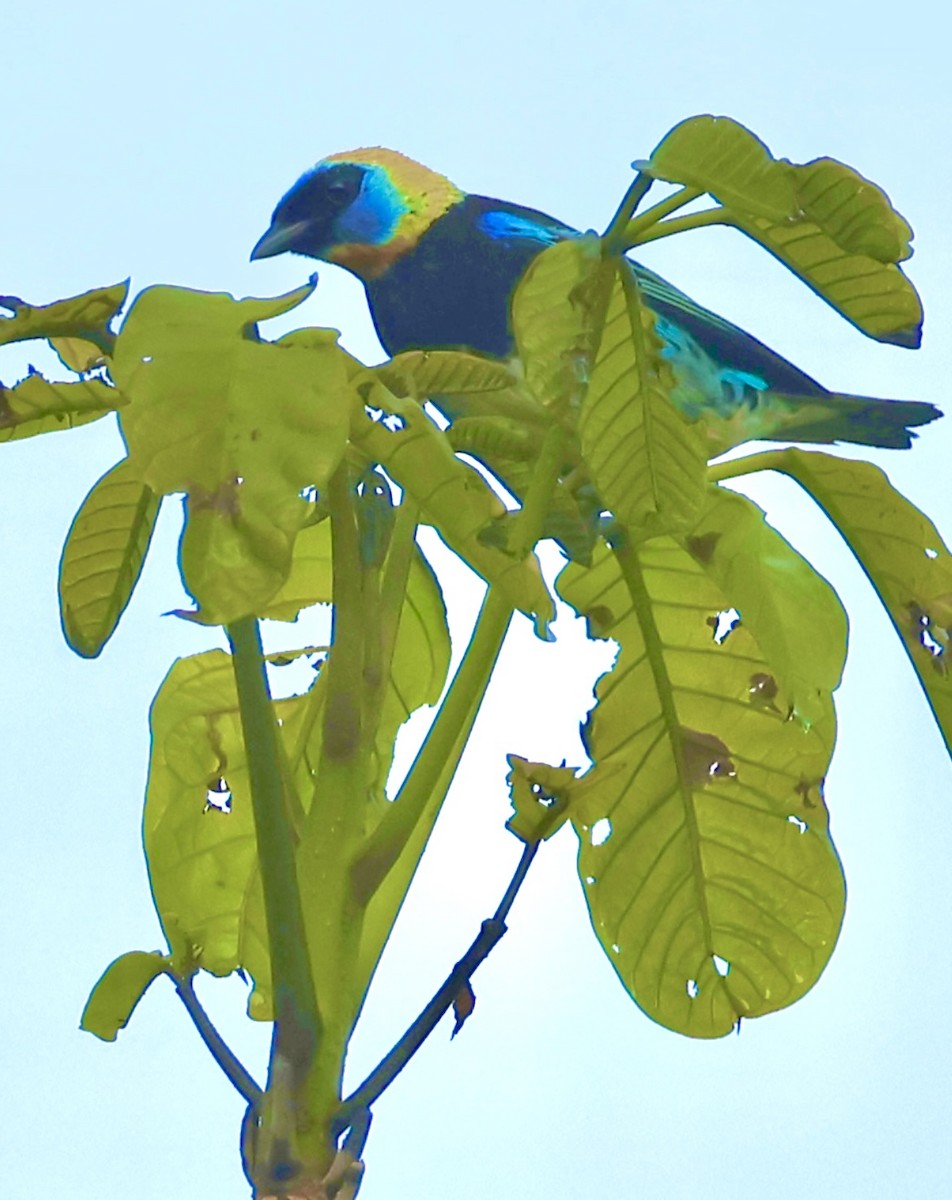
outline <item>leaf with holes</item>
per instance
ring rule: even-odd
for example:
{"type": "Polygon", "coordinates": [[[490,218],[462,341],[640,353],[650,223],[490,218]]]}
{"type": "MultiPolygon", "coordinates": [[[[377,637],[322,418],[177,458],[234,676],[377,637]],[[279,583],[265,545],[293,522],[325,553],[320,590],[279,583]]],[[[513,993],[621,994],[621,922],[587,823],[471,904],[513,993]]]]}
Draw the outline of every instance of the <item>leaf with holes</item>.
{"type": "MultiPolygon", "coordinates": [[[[195,964],[219,976],[244,967],[255,981],[250,1010],[256,1018],[271,1019],[270,970],[246,764],[230,655],[214,651],[176,662],[154,700],[151,717],[152,747],[144,824],[146,849],[155,904],[168,936],[198,947],[195,964]]],[[[449,639],[440,590],[424,557],[414,549],[369,767],[367,806],[360,821],[345,823],[334,808],[338,798],[323,791],[315,801],[315,769],[321,758],[323,673],[306,694],[275,702],[285,758],[297,798],[293,811],[299,853],[306,856],[312,869],[302,874],[313,968],[322,1005],[342,1014],[339,1034],[355,1014],[375,962],[354,964],[352,951],[360,940],[362,915],[354,907],[350,868],[358,846],[391,807],[383,795],[398,729],[412,711],[439,698],[449,665],[449,639]],[[337,875],[314,871],[316,843],[337,875]]],[[[331,599],[330,522],[303,530],[295,547],[295,565],[283,591],[274,598],[275,614],[287,619],[303,605],[331,599]]]]}
{"type": "MultiPolygon", "coordinates": [[[[602,549],[589,570],[570,564],[561,574],[557,590],[575,610],[586,617],[593,636],[614,638],[621,644],[617,663],[600,681],[584,738],[594,767],[572,788],[572,818],[581,842],[578,866],[595,931],[626,989],[649,1016],[670,1028],[694,1037],[718,1037],[730,1031],[740,1018],[760,1015],[794,1003],[816,982],[833,950],[843,915],[845,883],[829,834],[822,788],[834,741],[835,719],[829,693],[810,728],[788,717],[791,699],[779,689],[782,676],[742,619],[718,645],[709,622],[732,602],[698,557],[667,536],[615,553],[602,549]],[[775,680],[768,702],[758,681],[775,680]]],[[[786,630],[793,645],[813,636],[808,620],[786,630]]],[[[769,565],[762,587],[781,586],[783,565],[772,573],[769,565]]]]}
{"type": "Polygon", "coordinates": [[[783,697],[790,706],[787,714],[807,727],[828,713],[830,693],[839,685],[845,661],[848,628],[845,611],[834,590],[765,520],[763,512],[748,498],[718,487],[711,487],[696,527],[684,541],[686,549],[723,592],[731,609],[739,611],[744,629],[752,634],[770,666],[772,674],[751,681],[751,694],[776,704],[783,697]]]}
{"type": "Polygon", "coordinates": [[[689,422],[670,400],[677,384],[671,367],[662,356],[662,344],[655,331],[655,315],[641,300],[639,287],[627,263],[606,263],[604,270],[610,273],[610,296],[579,421],[582,454],[603,503],[634,536],[640,538],[691,524],[704,497],[708,443],[703,421],[689,422]]]}
{"type": "Polygon", "coordinates": [[[109,287],[92,289],[80,295],[59,300],[47,305],[32,306],[12,297],[0,297],[0,306],[13,311],[14,317],[0,319],[0,345],[31,339],[74,338],[104,344],[113,338],[108,325],[124,303],[130,284],[126,281],[109,287]]]}
{"type": "Polygon", "coordinates": [[[160,499],[140,480],[126,458],[109,470],[87,495],[73,521],[64,547],[59,569],[59,594],[62,625],[67,642],[77,654],[90,658],[98,655],[114,631],[138,580],[148,549],[159,510],[160,499]]]}
{"type": "Polygon", "coordinates": [[[264,343],[255,333],[256,322],[287,312],[311,293],[311,286],[275,299],[242,299],[170,287],[152,287],[139,294],[126,317],[108,368],[129,402],[120,419],[130,458],[143,481],[159,495],[183,491],[188,497],[180,560],[185,584],[199,604],[197,619],[221,624],[255,612],[278,589],[289,571],[294,537],[311,517],[312,506],[301,494],[312,488],[323,489],[343,456],[357,399],[349,384],[350,364],[331,332],[305,345],[264,343]]]}
{"type": "Polygon", "coordinates": [[[788,449],[770,455],[770,466],[789,475],[807,491],[831,519],[862,566],[888,612],[908,654],[950,753],[952,744],[952,555],[933,523],[894,488],[880,469],[866,462],[838,458],[829,454],[788,449]]]}
{"type": "Polygon", "coordinates": [[[568,817],[572,785],[575,781],[576,769],[565,766],[556,767],[543,763],[532,762],[511,753],[507,758],[510,768],[507,778],[514,814],[507,822],[507,828],[523,841],[530,842],[548,839],[559,829],[568,817]]]}

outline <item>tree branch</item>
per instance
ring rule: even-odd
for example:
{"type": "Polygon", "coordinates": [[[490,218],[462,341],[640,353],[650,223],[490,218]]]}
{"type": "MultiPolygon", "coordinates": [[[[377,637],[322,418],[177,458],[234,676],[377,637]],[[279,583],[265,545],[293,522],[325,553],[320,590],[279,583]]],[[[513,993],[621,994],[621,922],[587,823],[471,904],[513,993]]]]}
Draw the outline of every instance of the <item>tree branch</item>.
{"type": "Polygon", "coordinates": [[[463,987],[506,932],[506,919],[540,844],[537,840],[526,844],[513,877],[493,917],[482,922],[479,933],[465,954],[454,966],[447,978],[397,1043],[357,1088],[342,1103],[332,1123],[332,1132],[337,1136],[349,1129],[363,1129],[363,1121],[369,1123],[371,1106],[390,1085],[435,1028],[463,987]]]}

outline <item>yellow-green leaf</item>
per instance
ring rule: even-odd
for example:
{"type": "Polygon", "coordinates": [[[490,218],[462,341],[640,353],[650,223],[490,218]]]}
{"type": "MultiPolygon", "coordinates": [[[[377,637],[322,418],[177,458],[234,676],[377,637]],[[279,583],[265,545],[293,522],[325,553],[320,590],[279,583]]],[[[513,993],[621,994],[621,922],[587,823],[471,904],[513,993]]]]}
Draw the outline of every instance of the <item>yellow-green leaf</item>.
{"type": "Polygon", "coordinates": [[[771,674],[751,684],[751,696],[776,704],[782,694],[792,707],[784,715],[808,726],[828,713],[829,696],[839,684],[845,662],[848,629],[846,614],[833,588],[764,520],[764,514],[751,500],[730,491],[711,487],[698,523],[683,544],[724,594],[729,608],[738,611],[741,625],[752,634],[770,666],[771,674]]]}
{"type": "Polygon", "coordinates": [[[84,500],[73,521],[61,557],[59,575],[59,596],[62,627],[67,642],[76,653],[89,658],[97,656],[115,629],[137,583],[148,549],[159,508],[159,498],[137,477],[128,460],[123,460],[107,472],[94,486],[84,500]]]}
{"type": "MultiPolygon", "coordinates": [[[[176,661],[153,701],[150,717],[152,745],[143,829],[153,897],[160,920],[195,947],[195,965],[220,976],[244,966],[256,983],[251,1009],[258,1016],[270,1005],[270,972],[263,909],[256,866],[256,844],[231,657],[220,650],[176,661]]],[[[277,707],[282,718],[290,718],[291,701],[277,707]]]]}
{"type": "Polygon", "coordinates": [[[504,391],[513,386],[515,377],[507,364],[462,351],[445,350],[407,351],[372,369],[374,373],[394,395],[411,396],[417,400],[444,394],[504,391]]]}
{"type": "Polygon", "coordinates": [[[78,427],[99,419],[123,405],[126,401],[118,390],[97,379],[52,384],[37,372],[32,372],[11,390],[0,385],[0,443],[78,427]]]}
{"type": "Polygon", "coordinates": [[[704,422],[689,422],[672,403],[671,396],[677,385],[671,366],[662,356],[662,344],[655,331],[655,315],[641,300],[639,288],[627,263],[611,262],[604,268],[611,273],[610,296],[579,421],[582,454],[602,501],[635,537],[642,537],[691,524],[704,496],[708,443],[704,422]]]}
{"type": "MultiPolygon", "coordinates": [[[[255,980],[250,1012],[259,1019],[271,1018],[271,988],[267,936],[256,858],[256,840],[231,657],[214,651],[177,661],[159,690],[151,712],[152,748],[144,823],[145,845],[156,908],[169,937],[194,947],[194,964],[221,976],[242,966],[255,980]]],[[[440,697],[449,664],[449,637],[439,588],[423,556],[414,550],[371,757],[366,807],[357,821],[340,821],[334,807],[336,797],[323,794],[313,772],[320,763],[324,667],[309,692],[275,703],[285,759],[296,796],[292,809],[300,853],[308,860],[309,873],[302,873],[302,886],[314,886],[315,848],[335,867],[339,893],[323,878],[320,902],[305,906],[312,962],[323,1018],[332,1013],[338,1036],[352,1022],[376,961],[364,963],[362,976],[353,955],[361,936],[361,917],[350,887],[349,864],[389,805],[383,796],[397,731],[410,712],[440,697]]],[[[285,617],[302,605],[331,599],[330,521],[304,529],[295,548],[295,568],[273,602],[275,614],[285,617]]]]}
{"type": "Polygon", "coordinates": [[[400,429],[388,429],[382,422],[363,417],[355,422],[352,438],[371,460],[381,463],[400,487],[404,487],[449,546],[489,583],[498,585],[516,608],[535,618],[537,632],[543,635],[554,616],[554,606],[533,553],[520,561],[479,538],[488,525],[505,517],[505,507],[477,471],[456,457],[449,441],[414,399],[396,397],[376,382],[368,389],[367,402],[370,406],[392,414],[399,420],[400,429]]]}
{"type": "Polygon", "coordinates": [[[915,288],[896,264],[883,262],[865,253],[855,253],[845,250],[817,223],[806,218],[782,223],[732,212],[731,223],[758,242],[796,274],[816,293],[865,334],[880,341],[913,348],[920,344],[923,314],[921,302],[915,288]]]}
{"type": "Polygon", "coordinates": [[[511,754],[506,756],[510,767],[507,777],[514,813],[507,823],[507,828],[524,842],[532,842],[547,839],[559,829],[568,817],[571,786],[575,782],[576,770],[565,766],[557,767],[542,763],[531,762],[519,756],[511,754]]]}
{"type": "Polygon", "coordinates": [[[899,263],[911,257],[913,232],[909,224],[892,206],[885,192],[852,168],[834,159],[826,157],[801,165],[787,165],[799,208],[806,218],[814,222],[847,253],[865,255],[883,263],[899,263]]]}
{"type": "Polygon", "coordinates": [[[343,456],[356,397],[348,383],[349,361],[331,337],[308,342],[265,343],[256,338],[255,323],[289,310],[310,294],[310,286],[276,299],[243,299],[159,286],[140,293],[125,320],[108,368],[130,402],[121,422],[130,455],[145,482],[157,493],[188,492],[188,517],[181,557],[186,586],[199,603],[201,619],[221,624],[257,610],[282,584],[289,568],[294,535],[310,518],[312,507],[301,495],[311,488],[323,489],[343,456]]]}
{"type": "Polygon", "coordinates": [[[810,494],[831,519],[862,566],[888,612],[915,669],[946,744],[952,754],[952,555],[933,523],[894,488],[880,469],[866,462],[838,458],[824,453],[788,449],[770,455],[771,466],[789,475],[810,494]]]}
{"type": "Polygon", "coordinates": [[[915,289],[896,264],[910,257],[912,230],[882,190],[847,165],[826,157],[801,165],[774,159],[768,148],[747,129],[726,117],[700,116],[680,123],[664,138],[644,167],[651,175],[710,194],[724,206],[724,220],[754,238],[861,331],[878,340],[909,347],[919,346],[923,308],[915,289]]]}
{"type": "Polygon", "coordinates": [[[12,318],[0,318],[0,345],[22,340],[60,338],[78,338],[106,345],[112,338],[107,326],[126,300],[129,283],[126,281],[109,287],[92,289],[82,294],[40,306],[32,306],[10,297],[0,297],[0,305],[15,312],[12,318]]]}
{"type": "Polygon", "coordinates": [[[103,364],[105,357],[103,348],[89,341],[72,337],[50,338],[50,344],[64,365],[70,370],[83,375],[94,368],[103,364]]]}
{"type": "Polygon", "coordinates": [[[782,166],[774,158],[765,144],[741,124],[724,116],[703,115],[687,119],[674,127],[658,144],[645,168],[656,178],[679,184],[708,193],[726,207],[776,221],[788,220],[795,215],[796,205],[793,187],[782,166]]]}
{"type": "MultiPolygon", "coordinates": [[[[407,590],[394,649],[389,706],[382,724],[380,750],[390,743],[399,725],[419,706],[436,703],[442,691],[449,667],[451,648],[444,604],[437,579],[420,549],[414,546],[410,562],[407,590]]],[[[285,583],[263,610],[262,617],[291,622],[305,608],[318,603],[330,603],[333,598],[331,522],[324,521],[301,531],[296,540],[291,571],[285,583]]],[[[388,757],[386,770],[377,783],[383,788],[389,767],[388,757]]]]}
{"type": "Polygon", "coordinates": [[[589,235],[556,243],[534,259],[519,282],[512,300],[512,322],[520,362],[523,366],[527,385],[534,397],[546,407],[559,411],[579,408],[588,376],[593,338],[607,298],[608,282],[601,268],[601,244],[597,237],[589,235]]]}
{"type": "MultiPolygon", "coordinates": [[[[596,688],[597,703],[584,734],[594,766],[572,789],[572,818],[581,842],[578,867],[596,934],[626,989],[649,1016],[672,1029],[696,1037],[721,1037],[741,1019],[790,1005],[814,985],[833,950],[844,911],[844,880],[829,834],[822,788],[834,740],[835,722],[830,695],[811,727],[786,719],[792,703],[774,666],[743,619],[732,627],[720,620],[732,601],[698,559],[670,537],[659,537],[615,554],[602,549],[590,570],[570,564],[560,576],[559,592],[589,623],[591,633],[620,642],[619,660],[596,688]]],[[[813,633],[808,619],[785,630],[792,647],[804,643],[813,633]]],[[[768,585],[781,586],[785,570],[782,562],[768,585]]]]}
{"type": "Polygon", "coordinates": [[[80,1027],[104,1041],[115,1041],[119,1031],[126,1026],[136,1006],[151,983],[169,968],[171,959],[155,952],[134,952],[121,955],[108,967],[93,989],[83,1011],[80,1027]]]}
{"type": "Polygon", "coordinates": [[[528,390],[520,377],[521,367],[517,361],[506,363],[461,351],[407,351],[371,370],[362,372],[366,377],[378,380],[395,396],[412,398],[420,403],[429,398],[451,419],[460,416],[510,419],[545,427],[546,412],[528,390]]]}

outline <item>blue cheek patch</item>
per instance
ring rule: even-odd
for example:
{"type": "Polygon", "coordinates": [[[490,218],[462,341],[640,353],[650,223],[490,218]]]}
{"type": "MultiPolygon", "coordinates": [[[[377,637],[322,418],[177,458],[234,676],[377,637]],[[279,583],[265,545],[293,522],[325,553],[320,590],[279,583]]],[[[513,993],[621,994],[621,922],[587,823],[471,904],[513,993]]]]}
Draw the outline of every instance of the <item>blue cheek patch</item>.
{"type": "Polygon", "coordinates": [[[495,239],[505,239],[516,238],[529,239],[547,245],[552,245],[578,235],[576,231],[566,226],[550,225],[542,225],[519,215],[503,211],[491,211],[480,215],[478,223],[484,233],[495,239]]]}
{"type": "Polygon", "coordinates": [[[373,167],[366,172],[360,194],[337,220],[335,227],[336,240],[340,243],[383,245],[393,238],[402,217],[411,209],[382,167],[373,167]]]}

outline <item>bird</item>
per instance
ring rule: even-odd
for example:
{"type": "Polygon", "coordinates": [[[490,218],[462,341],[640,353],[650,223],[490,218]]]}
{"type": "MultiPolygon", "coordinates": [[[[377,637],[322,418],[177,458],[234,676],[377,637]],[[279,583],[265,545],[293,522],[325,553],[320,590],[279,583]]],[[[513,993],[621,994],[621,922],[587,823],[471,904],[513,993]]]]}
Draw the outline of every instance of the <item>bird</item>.
{"type": "MultiPolygon", "coordinates": [[[[379,341],[391,357],[410,350],[455,349],[510,361],[516,351],[509,307],[514,290],[531,261],[551,245],[582,236],[579,230],[538,210],[461,190],[444,176],[395,150],[373,147],[330,154],[301,176],[275,206],[269,227],[252,250],[252,261],[288,252],[344,267],[363,282],[379,341]]],[[[676,383],[670,398],[688,419],[705,418],[713,456],[750,439],[825,444],[844,442],[883,448],[909,448],[914,428],[943,415],[931,403],[884,400],[833,393],[752,335],[701,305],[631,257],[627,258],[654,319],[662,355],[671,363],[676,383]]]]}

